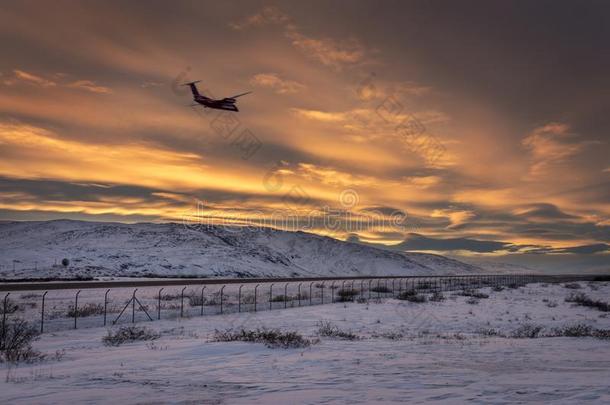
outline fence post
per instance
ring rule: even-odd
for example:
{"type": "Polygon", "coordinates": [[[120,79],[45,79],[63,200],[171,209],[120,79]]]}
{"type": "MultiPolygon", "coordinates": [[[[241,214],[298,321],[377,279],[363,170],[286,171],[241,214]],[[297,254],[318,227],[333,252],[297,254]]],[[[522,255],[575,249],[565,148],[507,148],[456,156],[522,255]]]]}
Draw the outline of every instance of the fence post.
{"type": "Polygon", "coordinates": [[[188,286],[184,286],[182,290],[181,291],[181,304],[180,315],[181,319],[183,317],[184,305],[184,292],[187,287],[188,286]]]}
{"type": "Polygon", "coordinates": [[[104,315],[103,326],[106,326],[107,320],[107,306],[108,300],[107,298],[110,291],[110,289],[107,289],[104,296],[104,315]]]}
{"type": "Polygon", "coordinates": [[[223,311],[223,301],[224,295],[223,297],[224,291],[224,287],[225,289],[226,285],[223,285],[220,290],[220,312],[222,315],[223,311]]]}
{"type": "Polygon", "coordinates": [[[161,318],[161,294],[164,289],[165,288],[161,288],[158,293],[158,320],[162,319],[161,318]]]}
{"type": "Polygon", "coordinates": [[[241,311],[241,293],[243,286],[244,285],[240,285],[238,291],[238,313],[242,312],[241,311]]]}
{"type": "Polygon", "coordinates": [[[299,283],[298,286],[298,305],[300,308],[301,304],[301,287],[302,283],[299,283]]]}
{"type": "Polygon", "coordinates": [[[335,289],[334,287],[335,281],[332,281],[330,288],[331,288],[331,303],[334,303],[335,302],[334,297],[334,289],[335,289]]]}
{"type": "Polygon", "coordinates": [[[269,309],[272,310],[272,290],[274,283],[271,283],[269,293],[269,309]]]}
{"type": "Polygon", "coordinates": [[[203,286],[201,290],[201,316],[205,315],[204,314],[204,292],[207,286],[203,286]]]}
{"type": "Polygon", "coordinates": [[[311,307],[312,303],[312,298],[313,296],[312,291],[312,287],[314,283],[315,282],[311,282],[309,286],[309,293],[310,291],[309,298],[309,304],[311,307]]]}
{"type": "Polygon", "coordinates": [[[369,280],[368,285],[368,298],[370,301],[371,297],[371,285],[373,280],[371,280],[373,279],[369,280]]]}
{"type": "Polygon", "coordinates": [[[257,290],[260,284],[258,284],[255,286],[254,293],[254,311],[257,312],[257,290]]]}
{"type": "Polygon", "coordinates": [[[6,322],[7,310],[8,296],[10,295],[10,291],[5,295],[4,299],[3,308],[3,312],[2,333],[2,341],[0,345],[0,348],[4,349],[6,338],[6,322]]]}
{"type": "Polygon", "coordinates": [[[42,334],[44,331],[44,322],[45,304],[45,298],[48,292],[49,291],[45,291],[42,297],[41,316],[41,326],[40,333],[42,334]]]}
{"type": "Polygon", "coordinates": [[[78,290],[75,297],[74,316],[74,329],[77,329],[77,325],[78,309],[78,298],[81,291],[82,290],[78,290]]]}
{"type": "Polygon", "coordinates": [[[132,323],[135,323],[135,309],[136,297],[136,293],[138,289],[136,288],[133,293],[132,298],[132,323]]]}
{"type": "Polygon", "coordinates": [[[288,298],[287,293],[287,289],[288,283],[285,284],[284,293],[284,308],[287,308],[287,300],[288,298]]]}
{"type": "Polygon", "coordinates": [[[321,284],[321,304],[324,304],[324,282],[325,284],[324,280],[321,284]]]}

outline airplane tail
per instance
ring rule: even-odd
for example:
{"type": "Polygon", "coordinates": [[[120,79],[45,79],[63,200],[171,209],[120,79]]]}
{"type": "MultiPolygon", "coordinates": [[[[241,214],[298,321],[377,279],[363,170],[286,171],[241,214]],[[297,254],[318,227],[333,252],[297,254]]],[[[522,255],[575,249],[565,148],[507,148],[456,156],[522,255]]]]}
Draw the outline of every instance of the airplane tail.
{"type": "Polygon", "coordinates": [[[198,96],[200,95],[198,90],[195,84],[200,82],[200,80],[198,80],[196,81],[185,83],[182,85],[187,85],[189,86],[194,97],[198,96]]]}

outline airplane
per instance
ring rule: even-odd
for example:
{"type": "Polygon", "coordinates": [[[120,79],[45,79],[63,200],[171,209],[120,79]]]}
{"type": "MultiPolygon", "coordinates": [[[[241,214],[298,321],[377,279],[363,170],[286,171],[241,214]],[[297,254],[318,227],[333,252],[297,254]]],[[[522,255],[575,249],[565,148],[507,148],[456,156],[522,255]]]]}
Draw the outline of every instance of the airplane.
{"type": "Polygon", "coordinates": [[[217,109],[222,110],[238,112],[239,110],[235,104],[237,100],[235,100],[239,97],[252,93],[251,91],[218,100],[207,97],[200,94],[195,84],[200,82],[200,80],[196,81],[185,83],[183,85],[188,85],[190,88],[193,95],[193,99],[196,103],[201,104],[205,108],[217,109]]]}

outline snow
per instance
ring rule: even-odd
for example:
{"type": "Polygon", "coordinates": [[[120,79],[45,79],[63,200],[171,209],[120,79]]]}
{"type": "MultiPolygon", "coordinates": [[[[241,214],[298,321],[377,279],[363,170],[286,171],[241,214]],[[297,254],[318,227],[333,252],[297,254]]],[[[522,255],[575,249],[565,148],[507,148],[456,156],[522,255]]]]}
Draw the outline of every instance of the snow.
{"type": "Polygon", "coordinates": [[[232,314],[140,323],[161,332],[162,337],[152,342],[136,342],[117,347],[104,347],[100,341],[107,329],[94,328],[48,333],[35,343],[35,348],[47,353],[65,349],[65,356],[60,361],[48,360],[39,364],[24,364],[10,370],[3,366],[7,377],[0,382],[0,403],[43,403],[48,404],[72,402],[107,403],[347,403],[429,402],[448,403],[605,403],[610,402],[610,341],[601,339],[560,337],[531,339],[519,339],[482,335],[481,328],[509,332],[528,322],[550,328],[583,323],[601,329],[610,329],[610,317],[605,313],[564,302],[564,298],[572,292],[581,291],[594,298],[608,300],[610,284],[598,282],[596,291],[583,282],[582,290],[571,290],[559,285],[535,284],[499,292],[481,289],[491,296],[476,305],[466,304],[466,298],[447,291],[444,302],[412,303],[390,299],[366,303],[342,303],[251,313],[232,314]],[[343,330],[350,330],[361,338],[351,341],[320,336],[320,342],[304,349],[270,349],[261,344],[212,342],[215,329],[264,327],[298,331],[306,337],[317,339],[317,324],[327,320],[343,330]],[[557,307],[548,307],[546,300],[557,301],[557,307]],[[389,340],[390,333],[401,338],[389,340]]]}
{"type": "Polygon", "coordinates": [[[174,223],[155,224],[151,223],[125,224],[62,220],[38,222],[0,222],[0,278],[69,277],[82,276],[95,277],[178,276],[183,275],[241,277],[268,277],[415,275],[481,273],[481,268],[441,256],[427,254],[394,252],[302,232],[290,232],[266,228],[191,226],[174,223]],[[64,257],[71,261],[66,269],[60,264],[64,257]]]}

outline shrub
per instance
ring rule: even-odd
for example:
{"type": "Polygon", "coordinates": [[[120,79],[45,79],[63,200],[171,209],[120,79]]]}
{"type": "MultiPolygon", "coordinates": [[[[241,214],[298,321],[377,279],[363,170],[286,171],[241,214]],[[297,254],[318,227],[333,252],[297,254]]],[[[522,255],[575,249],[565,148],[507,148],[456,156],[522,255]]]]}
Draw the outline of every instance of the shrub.
{"type": "Polygon", "coordinates": [[[387,332],[383,332],[379,334],[374,334],[373,337],[379,337],[391,340],[399,340],[403,338],[404,336],[402,333],[393,331],[389,331],[387,332]]]}
{"type": "Polygon", "coordinates": [[[528,324],[524,324],[512,332],[510,336],[514,338],[536,338],[541,337],[540,334],[544,328],[540,325],[528,324]]]}
{"type": "Polygon", "coordinates": [[[563,285],[564,288],[573,289],[580,289],[581,287],[582,286],[578,283],[567,283],[563,285]]]}
{"type": "Polygon", "coordinates": [[[500,292],[504,290],[504,287],[500,286],[501,285],[497,285],[493,287],[492,286],[492,290],[496,292],[500,292]]]}
{"type": "Polygon", "coordinates": [[[350,331],[344,331],[340,329],[329,321],[319,321],[317,325],[318,325],[318,333],[320,336],[331,337],[339,338],[347,340],[357,340],[359,337],[350,331]]]}
{"type": "MultiPolygon", "coordinates": [[[[11,314],[19,310],[20,309],[19,305],[12,300],[12,299],[8,298],[6,302],[6,312],[7,314],[11,314]]],[[[5,309],[4,303],[3,299],[1,302],[0,300],[0,314],[3,314],[5,309]]]]}
{"type": "Polygon", "coordinates": [[[477,298],[473,297],[469,297],[465,302],[468,304],[472,305],[476,305],[479,304],[479,300],[477,298]]]}
{"type": "Polygon", "coordinates": [[[549,300],[546,304],[546,306],[550,308],[554,308],[558,306],[558,303],[555,301],[553,301],[549,300]]]}
{"type": "Polygon", "coordinates": [[[270,348],[303,348],[311,345],[312,341],[305,338],[296,331],[283,332],[278,329],[264,329],[248,330],[243,329],[236,331],[231,330],[221,331],[215,330],[214,340],[220,342],[227,342],[240,341],[256,343],[263,343],[270,348]]]}
{"type": "Polygon", "coordinates": [[[337,291],[338,298],[339,297],[338,301],[341,302],[349,302],[354,301],[354,297],[358,296],[358,291],[356,290],[341,289],[337,291]]]}
{"type": "Polygon", "coordinates": [[[198,294],[192,294],[194,295],[189,295],[188,299],[189,301],[189,305],[192,307],[199,307],[204,304],[206,303],[206,299],[200,295],[198,294]]]}
{"type": "Polygon", "coordinates": [[[275,296],[274,296],[269,300],[272,302],[285,302],[290,301],[293,299],[289,296],[279,295],[275,296]]]}
{"type": "Polygon", "coordinates": [[[378,286],[373,286],[371,289],[372,292],[379,293],[390,293],[391,291],[387,286],[381,285],[376,285],[378,286]]]}
{"type": "Polygon", "coordinates": [[[594,300],[589,297],[585,294],[581,292],[577,293],[572,293],[567,297],[565,298],[565,302],[575,303],[580,306],[590,307],[595,308],[601,311],[606,312],[610,312],[610,304],[599,300],[594,300]]]}
{"type": "Polygon", "coordinates": [[[12,363],[16,363],[22,361],[30,362],[44,357],[38,352],[32,349],[31,343],[38,338],[39,334],[37,329],[26,321],[20,318],[16,318],[6,322],[5,332],[0,328],[0,361],[6,361],[12,363]]]}
{"type": "Polygon", "coordinates": [[[489,298],[489,295],[476,290],[468,289],[467,290],[463,290],[457,294],[463,296],[478,298],[479,299],[485,299],[489,298]]]}
{"type": "Polygon", "coordinates": [[[145,341],[154,340],[160,338],[160,334],[146,327],[138,326],[124,326],[115,331],[109,330],[107,335],[102,338],[103,343],[108,346],[118,346],[124,343],[128,343],[136,341],[145,341]]]}
{"type": "Polygon", "coordinates": [[[507,285],[507,288],[514,289],[515,289],[519,288],[519,284],[515,283],[511,283],[507,285]]]}
{"type": "Polygon", "coordinates": [[[73,316],[82,317],[86,317],[96,315],[100,315],[104,313],[104,306],[100,304],[88,303],[79,307],[75,311],[75,307],[72,305],[69,306],[67,314],[68,317],[75,317],[73,316]]]}
{"type": "Polygon", "coordinates": [[[575,325],[567,326],[563,328],[554,330],[554,333],[559,336],[574,337],[583,337],[592,336],[593,329],[591,326],[583,324],[577,324],[575,325]]]}
{"type": "MultiPolygon", "coordinates": [[[[307,300],[309,299],[309,295],[305,293],[300,293],[302,294],[297,294],[294,299],[297,300],[307,300]]],[[[254,302],[253,297],[252,295],[252,303],[254,302]]]]}
{"type": "Polygon", "coordinates": [[[499,334],[498,330],[491,328],[482,328],[478,330],[477,333],[486,336],[498,336],[499,334]]]}
{"type": "Polygon", "coordinates": [[[585,293],[579,292],[577,293],[571,293],[565,298],[565,302],[574,303],[580,303],[585,301],[586,300],[590,299],[585,293]]]}
{"type": "Polygon", "coordinates": [[[610,330],[606,329],[597,329],[593,332],[593,336],[602,339],[610,339],[610,330]]]}
{"type": "Polygon", "coordinates": [[[405,291],[400,293],[397,297],[397,299],[401,300],[405,300],[410,302],[419,303],[423,303],[427,302],[427,298],[426,296],[422,294],[418,294],[415,290],[407,290],[405,291]]]}
{"type": "MultiPolygon", "coordinates": [[[[161,300],[164,301],[171,301],[176,300],[181,298],[181,294],[171,294],[167,293],[169,294],[162,294],[161,296],[161,300]]],[[[200,300],[200,297],[199,298],[200,300]]]]}
{"type": "Polygon", "coordinates": [[[435,302],[440,302],[445,300],[445,296],[441,293],[443,292],[434,292],[430,298],[430,301],[435,302]]]}
{"type": "Polygon", "coordinates": [[[254,294],[247,294],[243,296],[242,297],[242,303],[247,304],[254,304],[255,300],[255,298],[254,294]]]}
{"type": "Polygon", "coordinates": [[[35,299],[41,297],[41,295],[36,293],[24,293],[26,294],[21,294],[20,298],[23,299],[35,299]]]}

